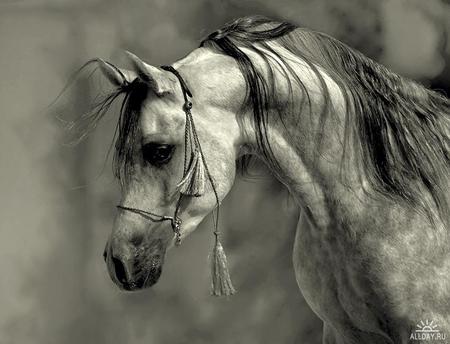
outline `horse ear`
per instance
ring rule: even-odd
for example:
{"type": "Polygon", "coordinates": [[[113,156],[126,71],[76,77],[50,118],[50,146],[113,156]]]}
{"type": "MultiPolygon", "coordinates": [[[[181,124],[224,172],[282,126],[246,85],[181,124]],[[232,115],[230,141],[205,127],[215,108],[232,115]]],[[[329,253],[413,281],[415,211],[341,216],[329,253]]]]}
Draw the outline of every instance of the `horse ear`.
{"type": "Polygon", "coordinates": [[[104,75],[113,85],[117,86],[121,86],[127,83],[131,83],[136,77],[137,79],[137,74],[131,71],[126,70],[118,68],[112,64],[99,58],[97,60],[100,69],[104,75]]]}
{"type": "Polygon", "coordinates": [[[137,73],[138,76],[150,84],[153,90],[157,95],[161,96],[167,93],[173,92],[174,88],[175,81],[172,77],[165,73],[160,69],[156,67],[150,65],[144,62],[134,54],[128,51],[125,51],[132,64],[134,69],[137,73]]]}

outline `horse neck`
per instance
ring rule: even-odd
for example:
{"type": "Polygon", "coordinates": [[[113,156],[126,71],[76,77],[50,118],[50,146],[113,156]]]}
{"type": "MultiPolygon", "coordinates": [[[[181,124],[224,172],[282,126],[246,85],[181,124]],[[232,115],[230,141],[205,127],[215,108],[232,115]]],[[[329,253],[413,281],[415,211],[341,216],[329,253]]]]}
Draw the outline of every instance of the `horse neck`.
{"type": "MultiPolygon", "coordinates": [[[[320,71],[328,90],[328,94],[334,113],[328,115],[324,125],[319,121],[321,108],[324,104],[323,93],[314,71],[295,56],[288,56],[287,60],[297,75],[301,76],[301,80],[310,97],[311,103],[311,114],[306,107],[304,113],[298,111],[304,104],[305,96],[292,79],[293,97],[289,97],[285,76],[275,67],[274,75],[277,93],[274,98],[288,110],[280,114],[284,122],[279,121],[279,115],[275,110],[269,111],[267,131],[267,139],[278,164],[273,170],[274,175],[285,185],[303,208],[308,210],[315,219],[316,223],[326,225],[330,217],[329,200],[343,198],[350,200],[344,193],[348,193],[350,189],[361,190],[358,184],[360,180],[356,175],[356,165],[354,169],[348,164],[353,164],[351,147],[346,153],[347,157],[344,179],[346,185],[337,182],[340,178],[340,164],[343,152],[345,108],[344,101],[340,88],[326,73],[320,71]],[[317,154],[316,135],[319,126],[323,134],[320,154],[317,154]]],[[[243,78],[233,58],[213,52],[209,49],[201,48],[196,50],[175,65],[191,83],[197,86],[196,99],[202,101],[209,101],[218,97],[217,102],[226,109],[239,104],[243,94],[243,78]],[[221,101],[230,97],[234,100],[221,104],[221,101]],[[224,72],[227,77],[227,83],[223,82],[224,72]],[[209,70],[207,74],[203,73],[204,70],[209,70]],[[202,89],[202,85],[209,85],[202,89]],[[221,93],[215,90],[221,89],[221,93]]],[[[258,155],[253,117],[251,112],[240,113],[242,133],[243,154],[254,153],[258,155]]],[[[259,56],[250,50],[243,49],[260,69],[264,70],[268,65],[259,56]]],[[[263,161],[265,156],[259,156],[263,161]]]]}
{"type": "Polygon", "coordinates": [[[316,225],[322,227],[329,226],[336,209],[332,209],[335,205],[353,207],[364,197],[361,178],[357,173],[357,168],[351,147],[345,152],[345,169],[342,168],[344,134],[345,103],[340,89],[335,82],[321,71],[329,92],[332,113],[326,115],[326,121],[322,124],[319,114],[324,104],[324,97],[317,82],[305,65],[298,65],[297,70],[298,75],[302,75],[302,81],[311,98],[311,114],[306,107],[305,113],[298,113],[302,102],[301,95],[292,98],[291,103],[285,108],[293,110],[280,114],[283,118],[283,124],[278,118],[278,114],[273,113],[269,116],[268,137],[270,145],[278,165],[273,171],[277,178],[283,183],[316,225]],[[320,146],[320,153],[317,137],[318,129],[322,135],[320,146]]]}

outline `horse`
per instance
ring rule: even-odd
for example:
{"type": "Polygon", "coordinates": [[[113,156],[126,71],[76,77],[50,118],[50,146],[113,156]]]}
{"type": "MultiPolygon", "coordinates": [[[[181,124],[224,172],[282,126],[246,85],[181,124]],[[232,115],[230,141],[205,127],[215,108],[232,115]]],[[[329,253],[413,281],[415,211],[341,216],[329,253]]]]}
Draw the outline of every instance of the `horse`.
{"type": "MultiPolygon", "coordinates": [[[[117,98],[123,95],[114,148],[114,170],[121,187],[121,198],[111,234],[106,245],[104,256],[112,280],[123,290],[137,290],[152,286],[160,277],[166,251],[192,233],[206,216],[216,210],[232,187],[237,171],[246,168],[251,159],[260,159],[289,191],[301,210],[293,247],[293,263],[298,286],[308,304],[323,322],[323,343],[416,343],[432,340],[443,344],[450,334],[449,153],[450,101],[443,95],[398,75],[328,35],[289,23],[258,16],[236,19],[207,36],[196,49],[170,66],[155,67],[128,52],[131,69],[124,69],[102,59],[92,59],[115,88],[83,118],[86,133],[94,128],[117,98]]],[[[214,251],[213,277],[217,286],[212,293],[230,295],[235,291],[228,274],[225,255],[215,226],[216,242],[214,251]]]]}

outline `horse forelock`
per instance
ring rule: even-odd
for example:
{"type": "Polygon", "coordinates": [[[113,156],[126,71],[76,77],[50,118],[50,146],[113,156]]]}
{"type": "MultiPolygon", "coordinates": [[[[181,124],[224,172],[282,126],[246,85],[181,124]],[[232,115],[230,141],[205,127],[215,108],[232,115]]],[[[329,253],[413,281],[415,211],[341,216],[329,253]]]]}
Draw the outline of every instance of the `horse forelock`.
{"type": "MultiPolygon", "coordinates": [[[[125,83],[117,87],[108,93],[104,95],[96,97],[96,101],[91,107],[89,111],[83,114],[69,126],[75,133],[75,144],[85,138],[94,130],[116,101],[122,98],[119,112],[119,116],[107,156],[109,156],[113,148],[113,171],[115,175],[122,183],[126,183],[133,173],[134,157],[133,153],[139,136],[139,125],[140,111],[142,104],[146,98],[149,90],[152,89],[153,85],[137,77],[134,81],[125,83]]],[[[97,60],[92,60],[85,64],[76,72],[79,73],[86,67],[97,60]]]]}
{"type": "MultiPolygon", "coordinates": [[[[401,200],[414,207],[422,210],[432,218],[433,208],[437,209],[443,222],[448,222],[449,212],[449,186],[450,164],[449,141],[450,102],[447,98],[416,83],[392,72],[342,43],[326,35],[286,23],[257,16],[238,19],[209,35],[200,45],[217,50],[235,59],[246,82],[246,105],[253,107],[253,118],[259,151],[276,170],[278,164],[268,141],[269,104],[276,102],[273,76],[282,66],[288,83],[295,82],[300,86],[309,102],[309,95],[301,79],[289,65],[285,57],[273,48],[274,44],[297,56],[312,68],[320,82],[325,85],[323,77],[318,68],[332,78],[341,89],[347,107],[345,122],[345,133],[350,134],[352,141],[345,139],[343,159],[350,144],[356,150],[359,170],[368,182],[371,190],[394,200],[401,200]],[[264,75],[245,50],[255,52],[270,68],[270,72],[264,75]],[[431,195],[433,205],[426,201],[430,197],[423,197],[424,190],[431,195]],[[272,56],[282,63],[274,67],[272,56]]],[[[320,114],[319,129],[323,129],[326,121],[333,109],[329,98],[330,94],[325,86],[323,108],[320,114]]],[[[320,154],[323,130],[318,130],[316,154],[320,154]]],[[[286,120],[279,111],[281,121],[286,120]]]]}

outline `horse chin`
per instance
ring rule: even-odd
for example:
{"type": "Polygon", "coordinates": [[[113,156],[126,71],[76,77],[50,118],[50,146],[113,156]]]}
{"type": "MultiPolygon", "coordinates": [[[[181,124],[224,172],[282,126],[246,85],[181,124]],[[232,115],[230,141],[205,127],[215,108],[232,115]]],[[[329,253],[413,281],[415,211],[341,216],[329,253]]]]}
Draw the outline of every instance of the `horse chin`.
{"type": "Polygon", "coordinates": [[[156,268],[152,267],[145,275],[145,276],[132,281],[131,282],[120,285],[120,288],[127,291],[136,291],[144,289],[149,288],[158,282],[160,275],[161,277],[162,267],[158,267],[156,268]]]}
{"type": "Polygon", "coordinates": [[[119,287],[126,291],[136,291],[148,288],[156,284],[160,277],[162,272],[162,265],[157,266],[153,265],[148,269],[143,269],[141,274],[131,281],[126,283],[120,284],[119,287]]]}

